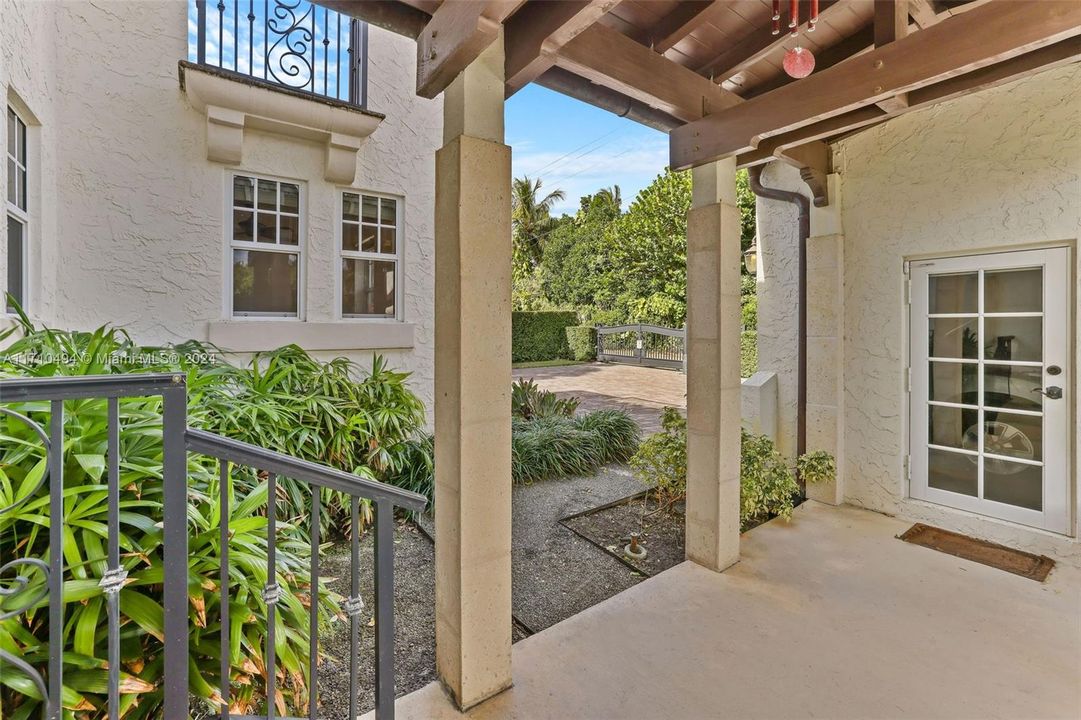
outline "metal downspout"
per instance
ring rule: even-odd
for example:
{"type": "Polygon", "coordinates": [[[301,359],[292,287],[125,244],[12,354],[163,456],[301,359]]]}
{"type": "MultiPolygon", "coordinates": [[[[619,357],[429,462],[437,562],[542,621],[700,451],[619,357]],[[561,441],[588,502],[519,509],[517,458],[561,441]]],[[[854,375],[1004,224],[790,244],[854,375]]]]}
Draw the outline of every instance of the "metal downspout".
{"type": "MultiPolygon", "coordinates": [[[[749,186],[756,196],[795,204],[798,208],[798,323],[797,344],[798,348],[797,371],[797,458],[806,452],[806,446],[807,326],[807,244],[810,233],[810,200],[802,193],[766,187],[761,184],[762,165],[748,168],[749,186]]],[[[798,478],[801,495],[806,497],[806,487],[803,478],[798,478]]]]}

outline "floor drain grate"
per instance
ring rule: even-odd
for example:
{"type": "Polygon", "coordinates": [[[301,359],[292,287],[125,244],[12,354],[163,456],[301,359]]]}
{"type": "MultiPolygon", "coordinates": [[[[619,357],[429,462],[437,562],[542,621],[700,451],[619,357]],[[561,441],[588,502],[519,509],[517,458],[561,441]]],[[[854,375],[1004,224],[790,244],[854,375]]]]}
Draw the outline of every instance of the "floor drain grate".
{"type": "Polygon", "coordinates": [[[1054,566],[1054,561],[1047,557],[1017,550],[920,523],[916,523],[897,538],[907,542],[922,546],[1038,581],[1043,582],[1054,566]]]}

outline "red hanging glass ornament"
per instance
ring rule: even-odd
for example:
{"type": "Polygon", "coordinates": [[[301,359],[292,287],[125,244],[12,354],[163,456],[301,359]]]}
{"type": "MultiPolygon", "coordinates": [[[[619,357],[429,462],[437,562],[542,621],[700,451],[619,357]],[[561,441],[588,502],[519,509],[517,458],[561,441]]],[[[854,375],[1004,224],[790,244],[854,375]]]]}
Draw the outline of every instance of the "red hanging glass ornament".
{"type": "Polygon", "coordinates": [[[786,73],[790,76],[797,79],[807,77],[814,70],[815,64],[815,60],[811,51],[797,45],[796,47],[787,50],[783,59],[783,67],[786,73]]]}

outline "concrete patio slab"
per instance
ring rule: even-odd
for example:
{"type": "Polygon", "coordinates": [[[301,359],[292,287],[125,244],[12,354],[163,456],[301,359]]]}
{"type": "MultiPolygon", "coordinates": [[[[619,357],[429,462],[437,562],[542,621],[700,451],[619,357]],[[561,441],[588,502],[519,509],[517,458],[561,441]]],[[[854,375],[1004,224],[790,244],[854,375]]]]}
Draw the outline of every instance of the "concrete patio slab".
{"type": "MultiPolygon", "coordinates": [[[[741,562],[719,575],[686,562],[513,646],[513,688],[471,710],[464,717],[477,719],[794,718],[1081,718],[1081,570],[1059,566],[1043,584],[896,540],[908,523],[866,511],[809,502],[798,508],[791,523],[772,521],[743,535],[741,562]]],[[[460,718],[436,683],[398,700],[397,717],[407,719],[460,718]]]]}

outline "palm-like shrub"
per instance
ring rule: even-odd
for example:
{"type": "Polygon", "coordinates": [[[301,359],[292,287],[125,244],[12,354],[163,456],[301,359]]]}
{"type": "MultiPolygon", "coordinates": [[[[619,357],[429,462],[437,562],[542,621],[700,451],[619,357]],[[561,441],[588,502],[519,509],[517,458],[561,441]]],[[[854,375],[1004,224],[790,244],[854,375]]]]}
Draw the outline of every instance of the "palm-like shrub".
{"type": "Polygon", "coordinates": [[[515,417],[512,421],[512,478],[515,483],[526,483],[559,477],[589,474],[605,463],[625,461],[637,448],[638,426],[626,413],[616,410],[601,410],[575,418],[556,416],[527,420],[515,417]]]}
{"type": "MultiPolygon", "coordinates": [[[[168,349],[140,348],[122,331],[104,328],[88,334],[33,328],[24,318],[23,335],[0,356],[0,376],[50,376],[169,371],[188,375],[189,425],[380,479],[401,465],[409,450],[408,439],[423,422],[422,406],[405,385],[406,374],[391,372],[377,357],[368,376],[356,381],[357,369],[343,359],[321,364],[294,346],[261,355],[242,369],[217,361],[211,349],[194,342],[168,349]]],[[[65,622],[62,628],[48,628],[46,599],[28,611],[0,621],[0,648],[39,667],[47,663],[49,631],[64,633],[64,704],[66,718],[103,718],[107,686],[105,600],[99,581],[104,572],[107,543],[106,463],[107,427],[105,400],[65,402],[64,497],[65,622]]],[[[121,592],[121,716],[133,720],[161,717],[164,615],[160,600],[163,583],[161,397],[123,399],[120,404],[120,549],[128,580],[121,592]]],[[[261,591],[267,583],[267,485],[249,469],[234,469],[229,487],[230,577],[228,592],[232,621],[229,648],[232,710],[241,714],[265,708],[267,614],[261,591]]],[[[276,581],[281,587],[276,636],[278,695],[271,700],[282,715],[291,705],[298,715],[308,700],[308,610],[315,594],[322,624],[338,613],[337,598],[321,585],[314,594],[308,582],[309,550],[306,525],[311,493],[306,486],[282,479],[275,499],[278,520],[276,581]]],[[[188,481],[190,692],[208,701],[218,702],[220,605],[219,564],[220,494],[216,460],[189,454],[188,481]]],[[[36,488],[45,470],[44,447],[24,422],[0,415],[0,508],[22,503],[0,516],[0,558],[48,557],[48,487],[36,488]]],[[[16,720],[41,716],[41,697],[30,680],[10,666],[0,667],[0,713],[16,720]]],[[[15,597],[0,595],[0,614],[38,592],[44,577],[23,568],[31,588],[15,597]]],[[[341,499],[325,493],[328,529],[344,528],[341,499]]],[[[48,403],[4,404],[39,422],[48,422],[48,403]]],[[[10,575],[0,579],[0,588],[10,584],[10,575]]]]}
{"type": "Polygon", "coordinates": [[[539,418],[562,417],[572,417],[580,404],[579,398],[559,398],[554,392],[543,390],[531,379],[521,378],[512,385],[511,400],[512,416],[525,420],[531,420],[539,418]]]}

